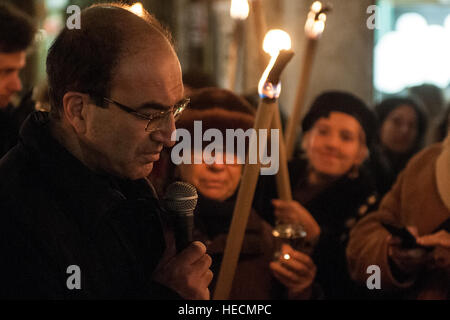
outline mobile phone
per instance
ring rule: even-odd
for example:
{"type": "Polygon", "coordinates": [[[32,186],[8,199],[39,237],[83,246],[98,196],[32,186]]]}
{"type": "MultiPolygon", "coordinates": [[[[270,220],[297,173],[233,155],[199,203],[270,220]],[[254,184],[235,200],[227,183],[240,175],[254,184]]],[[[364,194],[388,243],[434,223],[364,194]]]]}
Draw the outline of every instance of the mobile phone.
{"type": "Polygon", "coordinates": [[[450,233],[450,218],[446,220],[437,228],[436,229],[433,233],[437,232],[441,230],[444,230],[450,233]]]}
{"type": "Polygon", "coordinates": [[[408,230],[407,228],[403,227],[399,227],[391,225],[385,223],[381,223],[385,229],[389,231],[392,235],[397,237],[401,239],[402,241],[402,248],[409,249],[413,249],[418,248],[423,249],[427,251],[429,251],[433,250],[433,247],[428,247],[417,244],[416,239],[408,230]]]}

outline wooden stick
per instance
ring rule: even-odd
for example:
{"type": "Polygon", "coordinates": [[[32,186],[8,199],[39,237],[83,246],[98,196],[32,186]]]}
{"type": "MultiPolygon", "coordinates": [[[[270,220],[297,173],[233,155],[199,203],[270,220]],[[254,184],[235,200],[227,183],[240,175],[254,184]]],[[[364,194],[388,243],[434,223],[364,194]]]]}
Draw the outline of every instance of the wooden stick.
{"type": "Polygon", "coordinates": [[[258,60],[259,68],[261,73],[263,72],[268,62],[268,57],[263,50],[262,46],[265,35],[267,31],[267,25],[266,23],[264,9],[262,4],[262,0],[254,0],[250,2],[252,7],[251,13],[253,17],[256,40],[256,43],[260,44],[258,48],[258,60]]]}
{"type": "MultiPolygon", "coordinates": [[[[250,145],[250,152],[257,152],[257,164],[251,164],[247,160],[245,166],[238,193],[224,253],[220,270],[214,294],[214,300],[221,300],[228,299],[241,249],[246,227],[252,204],[259,174],[261,166],[259,156],[260,147],[264,150],[267,146],[267,140],[260,144],[259,141],[259,129],[269,129],[272,124],[274,114],[278,109],[277,96],[271,99],[267,98],[261,99],[257,110],[254,128],[258,138],[256,142],[251,140],[250,142],[257,143],[257,147],[250,145]]],[[[291,51],[281,50],[278,55],[271,70],[267,76],[267,80],[272,83],[278,84],[282,71],[295,54],[291,51]]]]}
{"type": "Polygon", "coordinates": [[[272,120],[272,129],[279,129],[279,170],[276,176],[276,180],[278,193],[279,198],[286,201],[292,201],[292,193],[288,168],[284,139],[281,121],[280,116],[279,108],[278,107],[274,114],[272,120]]]}
{"type": "Polygon", "coordinates": [[[294,105],[294,107],[287,123],[285,140],[287,160],[289,161],[292,159],[298,132],[298,128],[303,107],[304,107],[306,94],[310,80],[311,72],[317,46],[317,40],[315,39],[308,38],[305,54],[303,59],[302,70],[300,74],[297,93],[294,105]]]}
{"type": "MultiPolygon", "coordinates": [[[[247,223],[251,208],[261,165],[258,158],[257,164],[252,164],[246,163],[238,194],[232,220],[230,227],[221,267],[213,298],[215,300],[224,300],[228,299],[234,277],[235,271],[240,253],[247,223]]],[[[277,107],[276,100],[272,100],[262,99],[257,110],[254,128],[259,135],[259,129],[266,129],[270,127],[273,115],[277,107]]]]}
{"type": "Polygon", "coordinates": [[[229,48],[229,52],[227,69],[227,76],[228,86],[227,86],[229,90],[234,91],[236,84],[236,77],[238,62],[238,57],[239,51],[242,46],[242,43],[244,27],[243,21],[239,20],[236,20],[232,36],[232,39],[229,48]]]}

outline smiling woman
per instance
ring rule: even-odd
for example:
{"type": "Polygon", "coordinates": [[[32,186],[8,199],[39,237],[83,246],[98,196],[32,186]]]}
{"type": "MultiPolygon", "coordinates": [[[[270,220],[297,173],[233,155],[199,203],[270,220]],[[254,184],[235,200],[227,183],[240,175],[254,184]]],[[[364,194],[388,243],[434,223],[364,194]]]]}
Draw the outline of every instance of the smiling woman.
{"type": "Polygon", "coordinates": [[[375,190],[371,177],[360,168],[368,153],[368,146],[374,137],[375,125],[375,116],[360,99],[347,92],[330,91],[317,96],[302,123],[303,135],[302,144],[303,154],[288,164],[294,201],[284,203],[280,200],[271,200],[278,197],[274,187],[275,183],[268,178],[260,179],[260,191],[257,195],[257,209],[265,214],[268,220],[277,220],[286,223],[299,222],[305,226],[319,226],[310,230],[320,229],[320,236],[311,257],[317,266],[317,282],[327,299],[358,298],[358,290],[349,277],[346,265],[345,250],[349,231],[359,217],[365,215],[377,201],[375,190]]]}

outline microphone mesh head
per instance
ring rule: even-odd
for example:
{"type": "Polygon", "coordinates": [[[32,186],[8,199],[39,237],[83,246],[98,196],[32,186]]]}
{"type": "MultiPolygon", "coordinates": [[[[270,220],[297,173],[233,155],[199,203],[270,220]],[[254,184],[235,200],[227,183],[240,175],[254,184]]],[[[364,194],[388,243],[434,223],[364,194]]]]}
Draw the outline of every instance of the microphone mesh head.
{"type": "Polygon", "coordinates": [[[195,187],[189,183],[183,182],[178,181],[173,183],[168,186],[164,199],[165,208],[170,211],[176,211],[174,212],[185,211],[190,211],[194,210],[197,204],[198,195],[195,187]]]}

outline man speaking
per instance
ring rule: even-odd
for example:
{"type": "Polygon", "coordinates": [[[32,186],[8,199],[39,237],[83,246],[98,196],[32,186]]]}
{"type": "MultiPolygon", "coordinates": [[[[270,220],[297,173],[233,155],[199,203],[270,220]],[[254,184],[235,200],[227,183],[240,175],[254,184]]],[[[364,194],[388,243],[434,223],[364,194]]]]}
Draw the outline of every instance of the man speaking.
{"type": "Polygon", "coordinates": [[[211,258],[207,255],[203,244],[195,242],[175,256],[166,243],[160,209],[152,187],[146,179],[163,147],[172,145],[171,134],[175,129],[175,119],[188,104],[183,95],[181,69],[168,34],[155,19],[146,12],[141,17],[131,13],[126,6],[115,4],[99,4],[84,10],[80,15],[81,29],[64,29],[54,42],[48,54],[47,65],[51,113],[33,113],[22,126],[19,142],[0,162],[0,298],[97,299],[164,298],[209,299],[208,286],[213,276],[210,270],[211,258]]]}

